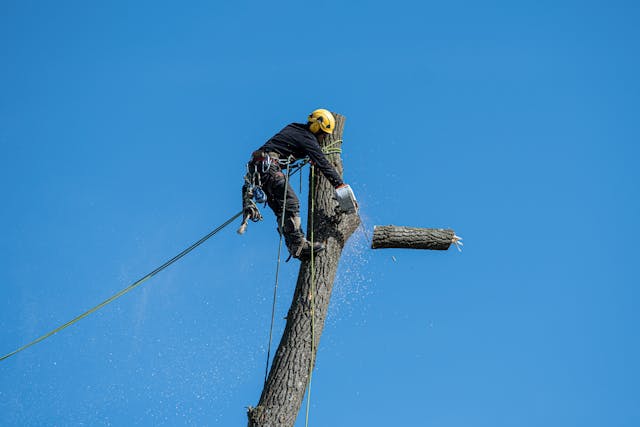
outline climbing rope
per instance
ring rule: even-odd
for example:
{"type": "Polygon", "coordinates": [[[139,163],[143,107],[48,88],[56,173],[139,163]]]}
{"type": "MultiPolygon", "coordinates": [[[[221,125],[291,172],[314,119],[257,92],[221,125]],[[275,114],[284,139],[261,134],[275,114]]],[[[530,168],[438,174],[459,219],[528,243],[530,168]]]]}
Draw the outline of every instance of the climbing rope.
{"type": "Polygon", "coordinates": [[[271,320],[269,332],[269,337],[265,371],[264,384],[266,385],[270,360],[270,353],[272,342],[273,329],[274,325],[277,294],[280,267],[281,263],[281,254],[284,229],[284,220],[285,216],[288,185],[290,176],[291,175],[290,162],[287,162],[287,173],[285,177],[285,183],[283,201],[283,206],[280,223],[280,228],[279,232],[280,236],[277,255],[277,259],[275,277],[275,281],[272,306],[271,320]]]}
{"type": "Polygon", "coordinates": [[[139,286],[192,251],[223,229],[244,213],[240,211],[222,224],[193,244],[154,270],[119,292],[92,308],[88,310],[64,324],[28,343],[10,353],[0,357],[0,362],[32,346],[57,333],[95,312],[139,286]]]}
{"type": "Polygon", "coordinates": [[[315,276],[314,253],[314,249],[313,245],[314,239],[314,224],[315,204],[314,200],[315,184],[315,169],[312,165],[311,170],[311,195],[310,236],[312,244],[311,249],[310,263],[311,269],[310,298],[310,328],[311,336],[310,355],[308,379],[307,390],[307,400],[305,422],[305,427],[308,427],[311,395],[311,384],[315,353],[315,276]]]}
{"type": "MultiPolygon", "coordinates": [[[[307,400],[305,420],[305,427],[308,427],[311,395],[311,384],[315,355],[315,254],[313,242],[315,242],[314,233],[315,197],[315,169],[312,163],[311,169],[310,198],[311,198],[310,215],[310,239],[311,245],[310,262],[311,274],[310,293],[309,297],[310,301],[311,339],[309,367],[307,389],[307,400]]],[[[276,272],[270,329],[264,383],[267,382],[275,314],[275,308],[276,304],[279,272],[281,263],[282,233],[281,233],[279,242],[276,268],[276,272]]],[[[301,170],[310,161],[307,157],[292,173],[289,168],[289,163],[287,163],[287,172],[285,186],[285,193],[283,199],[283,205],[286,205],[286,199],[289,177],[301,170]]],[[[339,139],[327,145],[322,148],[323,153],[328,156],[334,154],[341,154],[343,149],[335,146],[343,141],[339,139]]],[[[284,225],[284,208],[280,222],[282,231],[284,225]]],[[[302,192],[302,181],[300,181],[300,189],[302,192]]]]}
{"type": "MultiPolygon", "coordinates": [[[[278,250],[273,298],[271,320],[269,331],[269,338],[266,362],[264,383],[266,384],[268,377],[268,372],[270,361],[270,353],[272,342],[273,331],[275,320],[275,310],[277,298],[277,294],[279,279],[279,271],[281,263],[281,252],[283,236],[281,231],[278,250]]],[[[287,170],[285,190],[283,198],[283,207],[286,203],[286,197],[289,178],[301,170],[310,161],[305,158],[292,169],[291,166],[292,162],[286,162],[287,170]]],[[[285,209],[283,209],[280,228],[283,229],[284,225],[284,217],[285,209]]]]}
{"type": "MultiPolygon", "coordinates": [[[[268,373],[270,362],[270,357],[273,335],[273,331],[275,320],[275,311],[277,299],[277,293],[279,282],[279,272],[281,264],[281,257],[283,234],[285,209],[284,208],[281,216],[280,227],[281,231],[280,236],[277,255],[276,269],[275,278],[269,334],[265,371],[264,384],[266,384],[268,377],[268,373]]],[[[294,175],[310,162],[308,158],[304,158],[293,170],[290,167],[291,163],[289,160],[286,164],[287,168],[287,173],[285,177],[285,190],[283,198],[283,206],[286,206],[286,200],[288,185],[290,177],[294,175]]],[[[343,140],[338,140],[322,148],[325,155],[338,154],[343,151],[339,148],[331,148],[343,140]]],[[[302,173],[300,176],[300,193],[302,193],[302,173]]],[[[313,179],[314,169],[312,165],[312,181],[313,179]]],[[[313,231],[312,229],[311,242],[313,242],[313,231]]],[[[313,246],[311,256],[313,260],[313,246]]],[[[312,196],[312,209],[313,207],[313,194],[312,196]]],[[[313,225],[313,217],[311,222],[313,225]]],[[[313,216],[313,208],[312,215],[313,216]]]]}
{"type": "MultiPolygon", "coordinates": [[[[206,235],[146,275],[97,305],[47,333],[1,357],[0,362],[42,341],[74,324],[97,311],[136,288],[188,254],[234,221],[244,213],[240,211],[206,235]]],[[[314,286],[314,252],[312,245],[311,254],[311,265],[312,271],[311,282],[311,332],[312,336],[309,381],[309,397],[314,354],[314,305],[313,300],[315,291],[314,286]]],[[[281,235],[278,251],[278,256],[272,313],[267,360],[267,366],[265,374],[265,384],[267,378],[273,327],[274,322],[279,270],[281,259],[282,233],[281,235]]],[[[290,176],[300,171],[310,160],[305,159],[291,171],[289,161],[287,165],[287,171],[284,200],[286,204],[286,190],[290,176]]],[[[343,140],[337,140],[323,148],[324,155],[338,154],[342,152],[340,148],[334,146],[343,140]]],[[[312,187],[311,226],[311,242],[314,242],[313,231],[314,196],[312,187]]],[[[315,183],[314,167],[311,168],[312,183],[315,183]]],[[[281,229],[284,225],[284,209],[281,221],[281,229]]],[[[309,400],[307,406],[307,424],[308,422],[309,400]]]]}

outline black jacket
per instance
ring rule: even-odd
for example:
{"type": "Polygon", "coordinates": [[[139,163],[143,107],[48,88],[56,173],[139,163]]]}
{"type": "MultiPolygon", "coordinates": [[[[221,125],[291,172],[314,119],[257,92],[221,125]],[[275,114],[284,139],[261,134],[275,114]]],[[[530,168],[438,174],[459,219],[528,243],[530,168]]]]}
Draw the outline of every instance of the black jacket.
{"type": "Polygon", "coordinates": [[[338,173],[332,165],[327,160],[314,134],[308,129],[308,125],[297,123],[292,123],[284,128],[265,143],[259,150],[266,152],[275,152],[279,154],[281,158],[286,158],[291,155],[296,159],[300,159],[308,156],[316,166],[335,188],[343,183],[343,181],[338,173]]]}

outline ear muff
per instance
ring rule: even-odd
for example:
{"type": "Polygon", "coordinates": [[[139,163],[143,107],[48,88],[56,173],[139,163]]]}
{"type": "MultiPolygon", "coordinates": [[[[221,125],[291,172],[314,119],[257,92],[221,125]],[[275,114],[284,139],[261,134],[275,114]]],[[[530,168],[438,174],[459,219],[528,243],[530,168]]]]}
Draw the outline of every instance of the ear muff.
{"type": "Polygon", "coordinates": [[[315,134],[316,133],[320,130],[320,124],[318,120],[317,119],[313,119],[315,120],[310,124],[310,131],[315,134]]]}
{"type": "Polygon", "coordinates": [[[330,134],[333,132],[332,124],[331,121],[328,121],[328,123],[326,123],[325,128],[323,130],[325,133],[330,134]]]}

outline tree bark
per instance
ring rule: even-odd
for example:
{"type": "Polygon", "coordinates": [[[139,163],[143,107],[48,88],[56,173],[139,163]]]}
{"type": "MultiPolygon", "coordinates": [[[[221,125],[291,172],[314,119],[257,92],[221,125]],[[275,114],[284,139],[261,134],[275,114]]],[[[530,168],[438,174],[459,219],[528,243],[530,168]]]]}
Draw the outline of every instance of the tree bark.
{"type": "Polygon", "coordinates": [[[421,249],[443,250],[447,250],[454,241],[455,234],[453,230],[449,229],[419,228],[389,225],[387,226],[375,226],[371,249],[388,248],[421,249]]]}
{"type": "MultiPolygon", "coordinates": [[[[248,407],[248,426],[256,427],[294,426],[315,361],[319,340],[323,329],[338,263],[345,243],[357,228],[361,221],[357,214],[344,215],[336,211],[337,203],[334,197],[334,190],[327,180],[316,170],[313,178],[310,172],[310,186],[308,226],[308,239],[311,240],[311,224],[313,224],[313,241],[325,241],[326,249],[313,257],[314,270],[310,259],[301,263],[292,303],[288,313],[285,329],[276,353],[258,404],[255,408],[248,407]]],[[[344,123],[345,118],[339,114],[333,113],[336,120],[336,127],[333,134],[325,137],[320,146],[331,146],[331,151],[341,148],[344,123]]],[[[341,176],[343,171],[340,155],[336,153],[327,156],[341,176]]]]}

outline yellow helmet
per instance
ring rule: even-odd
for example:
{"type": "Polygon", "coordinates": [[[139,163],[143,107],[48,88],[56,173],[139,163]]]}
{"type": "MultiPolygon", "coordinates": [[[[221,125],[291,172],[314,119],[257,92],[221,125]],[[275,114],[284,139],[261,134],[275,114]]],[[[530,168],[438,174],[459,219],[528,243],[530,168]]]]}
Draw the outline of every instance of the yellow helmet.
{"type": "Polygon", "coordinates": [[[325,109],[317,109],[308,116],[308,122],[310,125],[310,129],[314,134],[321,130],[322,131],[330,135],[334,130],[335,126],[335,119],[329,111],[325,109]]]}

